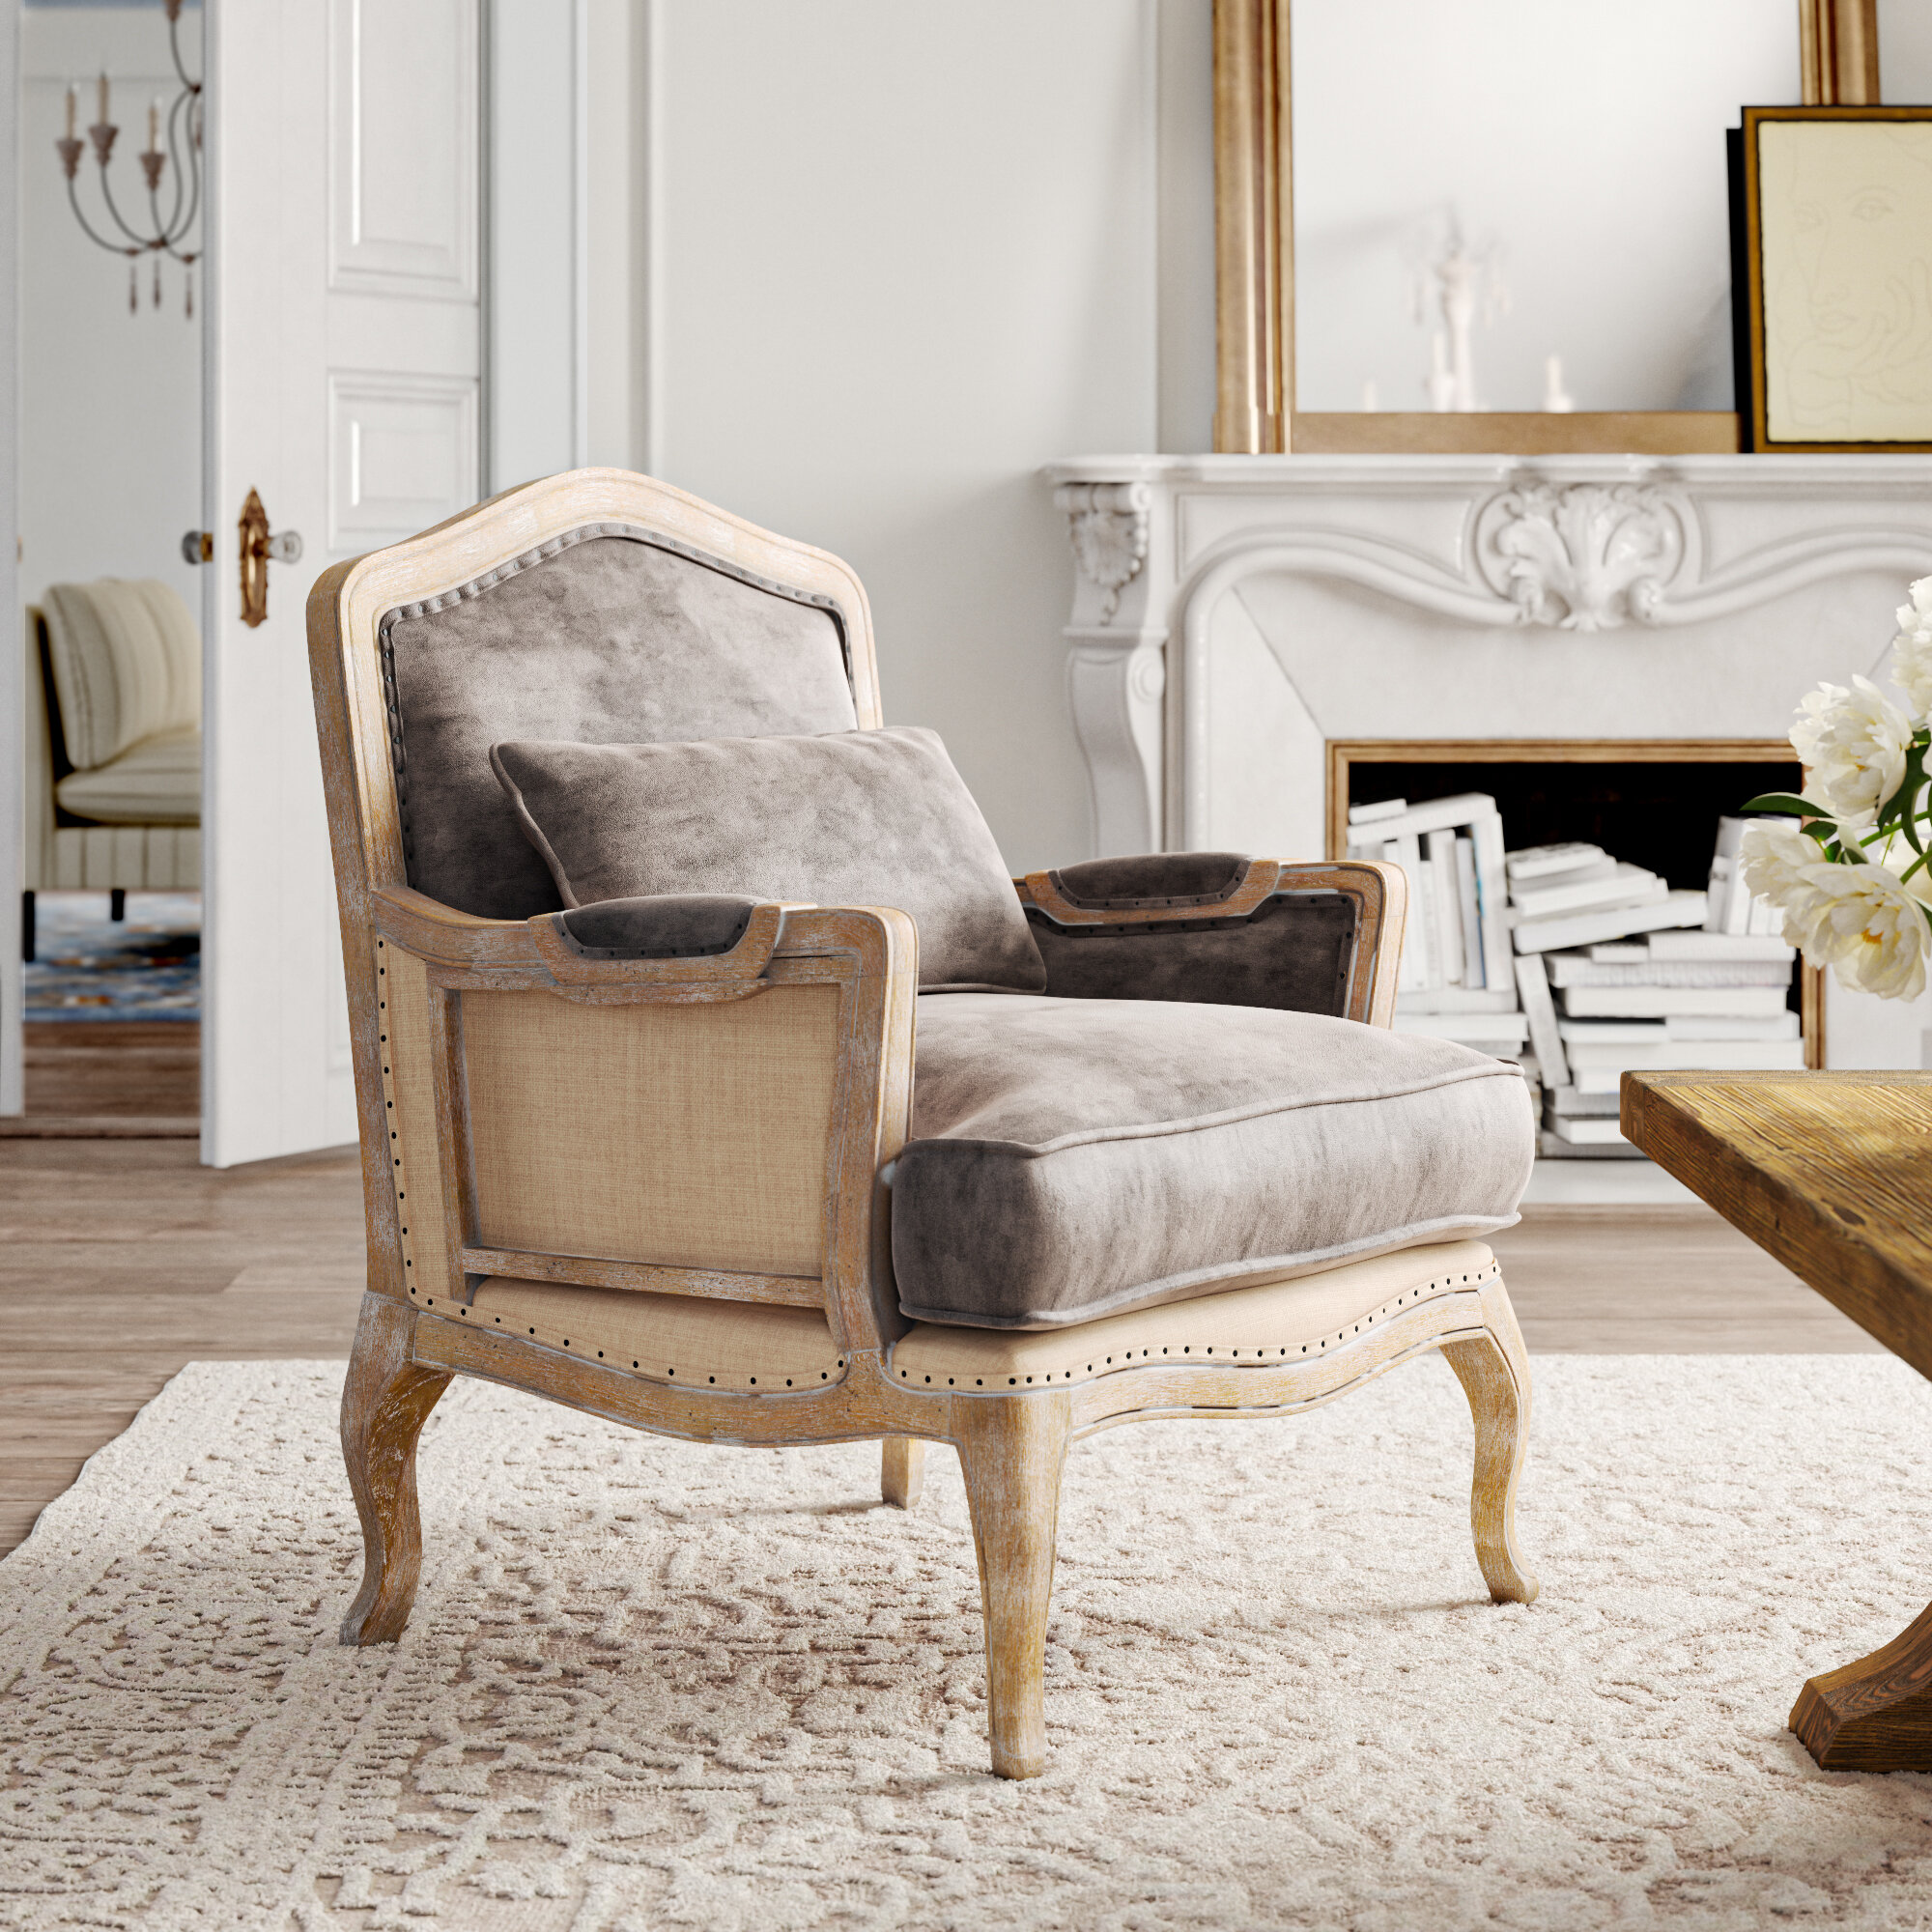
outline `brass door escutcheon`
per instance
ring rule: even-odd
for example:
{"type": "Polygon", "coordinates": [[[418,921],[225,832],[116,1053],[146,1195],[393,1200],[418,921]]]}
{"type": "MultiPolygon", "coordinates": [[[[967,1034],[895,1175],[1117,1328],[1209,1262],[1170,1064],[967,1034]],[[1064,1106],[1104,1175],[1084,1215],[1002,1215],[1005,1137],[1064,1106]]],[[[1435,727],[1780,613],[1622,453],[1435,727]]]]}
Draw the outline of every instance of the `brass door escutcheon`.
{"type": "Polygon", "coordinates": [[[268,515],[257,492],[251,487],[239,519],[241,611],[242,621],[250,628],[258,627],[268,616],[268,576],[270,525],[268,515]]]}
{"type": "Polygon", "coordinates": [[[290,530],[270,535],[268,515],[257,492],[251,488],[239,519],[242,619],[250,629],[259,626],[268,616],[268,566],[270,559],[291,564],[299,560],[303,551],[300,535],[290,530]]]}

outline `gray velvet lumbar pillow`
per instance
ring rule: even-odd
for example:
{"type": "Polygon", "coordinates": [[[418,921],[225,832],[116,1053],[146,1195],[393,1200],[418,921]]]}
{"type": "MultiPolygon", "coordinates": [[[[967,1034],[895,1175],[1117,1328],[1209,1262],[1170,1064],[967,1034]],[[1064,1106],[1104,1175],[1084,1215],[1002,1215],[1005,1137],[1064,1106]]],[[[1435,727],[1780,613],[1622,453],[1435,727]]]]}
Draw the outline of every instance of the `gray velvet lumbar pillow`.
{"type": "Polygon", "coordinates": [[[918,923],[921,986],[1040,990],[1045,971],[993,836],[935,732],[921,728],[890,728],[807,736],[773,736],[622,745],[517,740],[491,746],[491,764],[533,845],[549,866],[566,906],[658,895],[755,893],[769,898],[896,907],[918,923]]]}

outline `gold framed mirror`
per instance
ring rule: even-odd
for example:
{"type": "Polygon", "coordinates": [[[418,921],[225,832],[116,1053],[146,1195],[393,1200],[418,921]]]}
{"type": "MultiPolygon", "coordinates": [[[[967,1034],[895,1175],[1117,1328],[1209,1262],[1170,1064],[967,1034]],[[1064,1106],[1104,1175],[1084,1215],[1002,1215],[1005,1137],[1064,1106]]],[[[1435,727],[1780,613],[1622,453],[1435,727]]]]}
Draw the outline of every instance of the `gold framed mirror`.
{"type": "MultiPolygon", "coordinates": [[[[1297,405],[1291,0],[1213,0],[1213,53],[1217,372],[1213,443],[1216,452],[1418,452],[1535,454],[1568,451],[1663,454],[1734,451],[1741,447],[1735,410],[1685,408],[1611,411],[1486,409],[1468,406],[1410,411],[1302,409],[1297,405]]],[[[1879,101],[1878,0],[1796,0],[1799,57],[1804,104],[1870,104],[1879,101]]],[[[1562,385],[1552,363],[1551,393],[1562,385]]]]}

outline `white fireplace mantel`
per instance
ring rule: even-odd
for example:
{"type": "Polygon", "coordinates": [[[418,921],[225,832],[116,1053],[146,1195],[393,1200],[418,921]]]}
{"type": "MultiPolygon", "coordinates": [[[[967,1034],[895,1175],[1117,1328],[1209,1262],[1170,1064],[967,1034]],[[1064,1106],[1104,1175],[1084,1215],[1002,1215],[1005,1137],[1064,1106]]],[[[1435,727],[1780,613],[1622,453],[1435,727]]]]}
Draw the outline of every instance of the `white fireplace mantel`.
{"type": "Polygon", "coordinates": [[[1091,775],[1099,853],[1208,846],[1319,854],[1326,835],[1322,743],[1334,738],[1779,738],[1799,696],[1822,678],[1879,673],[1906,582],[1932,572],[1932,459],[1906,456],[1481,457],[1474,456],[1104,457],[1063,462],[1047,469],[1075,557],[1068,672],[1072,714],[1091,775]]]}

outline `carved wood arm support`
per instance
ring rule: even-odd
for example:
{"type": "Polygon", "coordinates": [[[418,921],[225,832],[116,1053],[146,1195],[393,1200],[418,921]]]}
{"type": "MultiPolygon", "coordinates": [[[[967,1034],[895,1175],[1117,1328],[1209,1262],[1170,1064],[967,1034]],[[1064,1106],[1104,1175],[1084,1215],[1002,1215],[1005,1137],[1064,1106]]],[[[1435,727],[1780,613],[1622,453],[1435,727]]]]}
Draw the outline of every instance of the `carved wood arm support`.
{"type": "Polygon", "coordinates": [[[1369,862],[1284,862],[1234,854],[1147,854],[1034,873],[1014,882],[1047,966],[1049,995],[1189,1000],[1320,1011],[1384,1026],[1392,1016],[1406,901],[1406,882],[1400,868],[1369,862]]]}
{"type": "Polygon", "coordinates": [[[737,940],[724,951],[681,957],[593,957],[557,914],[516,923],[471,919],[404,888],[370,893],[382,1021],[383,1123],[399,1190],[395,1250],[403,1294],[463,1297],[474,1277],[494,1274],[587,1286],[822,1307],[842,1350],[877,1349],[902,1326],[892,1288],[880,1171],[905,1142],[909,1119],[918,946],[912,919],[898,910],[747,902],[737,940]]]}

